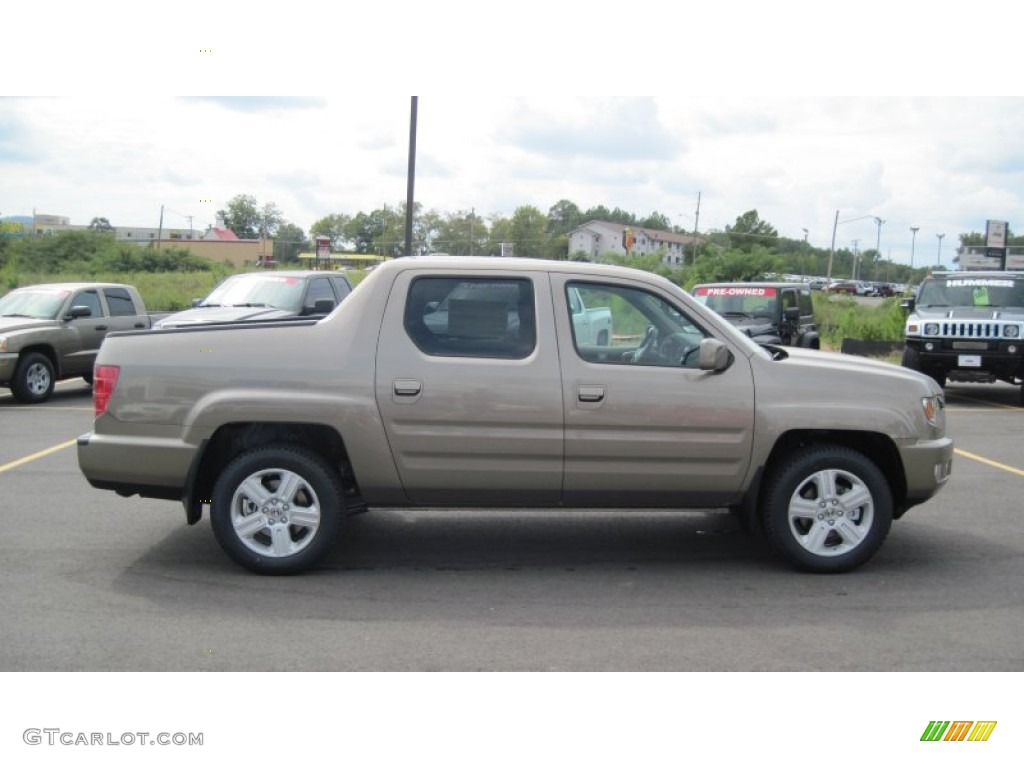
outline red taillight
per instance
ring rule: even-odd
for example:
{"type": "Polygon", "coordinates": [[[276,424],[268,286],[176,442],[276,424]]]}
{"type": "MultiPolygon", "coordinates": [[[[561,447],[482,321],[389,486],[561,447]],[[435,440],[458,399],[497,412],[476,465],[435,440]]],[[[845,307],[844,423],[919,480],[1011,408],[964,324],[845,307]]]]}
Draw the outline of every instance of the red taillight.
{"type": "Polygon", "coordinates": [[[101,365],[95,366],[93,378],[93,392],[95,416],[99,416],[106,412],[110,398],[116,385],[119,374],[119,366],[111,366],[101,365]]]}

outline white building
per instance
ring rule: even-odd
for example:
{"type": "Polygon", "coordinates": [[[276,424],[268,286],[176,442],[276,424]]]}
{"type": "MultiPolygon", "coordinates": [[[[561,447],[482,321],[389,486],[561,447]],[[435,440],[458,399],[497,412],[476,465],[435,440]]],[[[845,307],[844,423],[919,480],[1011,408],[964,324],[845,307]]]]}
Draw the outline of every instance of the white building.
{"type": "Polygon", "coordinates": [[[569,233],[568,254],[571,259],[574,254],[582,252],[591,260],[596,260],[602,255],[610,253],[625,257],[627,252],[624,240],[627,235],[631,235],[633,240],[630,254],[636,256],[660,252],[664,253],[664,262],[670,266],[678,266],[685,263],[687,257],[692,258],[693,246],[695,241],[700,244],[702,237],[641,227],[634,225],[597,221],[590,221],[569,233]]]}
{"type": "Polygon", "coordinates": [[[569,232],[569,259],[575,253],[585,253],[589,259],[596,260],[603,254],[611,253],[626,257],[626,246],[624,242],[628,236],[632,236],[633,244],[630,254],[634,256],[644,256],[651,253],[661,252],[665,254],[665,263],[671,266],[678,266],[686,262],[687,255],[692,256],[694,240],[698,243],[702,240],[698,235],[695,239],[691,234],[682,234],[661,229],[651,229],[633,224],[617,224],[610,221],[589,221],[569,232]]]}

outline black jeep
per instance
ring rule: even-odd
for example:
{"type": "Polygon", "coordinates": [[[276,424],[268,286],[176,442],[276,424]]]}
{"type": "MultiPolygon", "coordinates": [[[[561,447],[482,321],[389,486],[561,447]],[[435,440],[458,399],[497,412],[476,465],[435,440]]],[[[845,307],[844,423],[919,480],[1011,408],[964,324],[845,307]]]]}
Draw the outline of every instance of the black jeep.
{"type": "Polygon", "coordinates": [[[810,286],[802,283],[762,282],[750,283],[726,283],[703,284],[693,287],[692,294],[696,299],[717,312],[758,343],[820,349],[820,341],[814,318],[810,286]]]}

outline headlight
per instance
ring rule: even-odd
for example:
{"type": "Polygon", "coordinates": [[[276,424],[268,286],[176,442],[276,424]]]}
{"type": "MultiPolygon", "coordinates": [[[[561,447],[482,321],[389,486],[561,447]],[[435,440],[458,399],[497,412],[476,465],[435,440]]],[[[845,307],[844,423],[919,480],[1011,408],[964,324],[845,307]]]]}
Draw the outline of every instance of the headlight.
{"type": "Polygon", "coordinates": [[[1005,337],[1010,338],[1020,338],[1020,326],[1014,325],[1005,325],[1004,328],[1004,333],[1005,337]]]}
{"type": "Polygon", "coordinates": [[[921,402],[925,417],[930,426],[937,428],[944,428],[944,397],[941,395],[935,395],[922,398],[921,402]]]}
{"type": "Polygon", "coordinates": [[[939,324],[935,323],[926,323],[924,326],[924,335],[937,335],[939,332],[939,324]]]}

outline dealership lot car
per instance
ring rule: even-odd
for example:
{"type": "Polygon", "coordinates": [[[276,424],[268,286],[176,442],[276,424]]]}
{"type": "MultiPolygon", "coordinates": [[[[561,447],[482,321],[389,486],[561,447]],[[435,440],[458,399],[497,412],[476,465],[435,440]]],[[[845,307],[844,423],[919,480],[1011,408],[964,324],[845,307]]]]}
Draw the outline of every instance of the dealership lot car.
{"type": "Polygon", "coordinates": [[[265,321],[329,313],[351,292],[352,286],[347,277],[339,272],[301,271],[262,271],[234,275],[225,279],[206,298],[196,301],[193,308],[167,316],[154,324],[154,328],[161,329],[201,324],[246,321],[265,321]]]}

